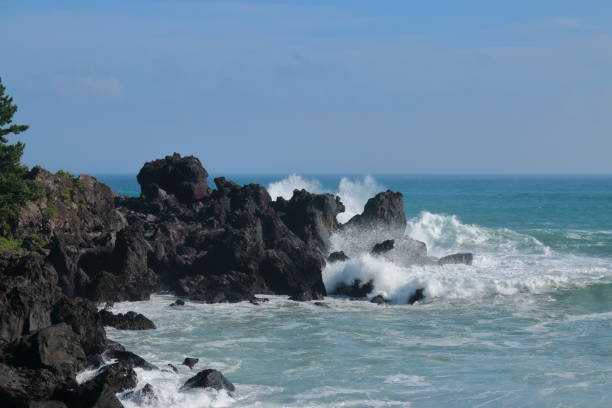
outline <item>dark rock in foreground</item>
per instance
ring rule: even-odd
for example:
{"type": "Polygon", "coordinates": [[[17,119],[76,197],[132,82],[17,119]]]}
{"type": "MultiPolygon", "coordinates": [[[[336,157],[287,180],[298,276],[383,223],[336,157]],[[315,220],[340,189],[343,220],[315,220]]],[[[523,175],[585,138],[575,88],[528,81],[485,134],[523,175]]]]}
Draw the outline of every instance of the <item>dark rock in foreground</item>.
{"type": "Polygon", "coordinates": [[[157,329],[153,322],[141,314],[130,311],[124,314],[114,314],[107,310],[102,310],[99,312],[104,326],[109,326],[121,330],[142,330],[157,329]]]}
{"type": "Polygon", "coordinates": [[[458,253],[456,254],[449,255],[439,259],[438,262],[439,265],[456,264],[461,264],[472,265],[473,259],[473,254],[469,253],[458,253]]]}
{"type": "Polygon", "coordinates": [[[392,240],[386,240],[381,243],[376,243],[372,249],[371,253],[376,255],[385,253],[391,251],[394,247],[394,240],[390,239],[392,240]]]}
{"type": "Polygon", "coordinates": [[[328,256],[327,261],[328,263],[341,262],[346,261],[350,259],[343,251],[336,251],[338,252],[333,252],[328,256]]]}
{"type": "Polygon", "coordinates": [[[235,391],[235,386],[225,378],[221,372],[213,369],[207,369],[202,371],[201,371],[195,376],[186,381],[181,390],[187,390],[193,388],[212,388],[218,390],[224,389],[228,391],[235,391]]]}
{"type": "Polygon", "coordinates": [[[373,291],[374,287],[373,281],[371,280],[363,284],[360,279],[355,279],[350,285],[343,283],[338,284],[334,290],[332,294],[337,295],[343,295],[348,296],[352,298],[362,298],[366,296],[373,291]]]}
{"type": "Polygon", "coordinates": [[[199,359],[198,358],[194,358],[186,357],[182,363],[184,365],[190,368],[191,370],[199,361],[199,359]]]}

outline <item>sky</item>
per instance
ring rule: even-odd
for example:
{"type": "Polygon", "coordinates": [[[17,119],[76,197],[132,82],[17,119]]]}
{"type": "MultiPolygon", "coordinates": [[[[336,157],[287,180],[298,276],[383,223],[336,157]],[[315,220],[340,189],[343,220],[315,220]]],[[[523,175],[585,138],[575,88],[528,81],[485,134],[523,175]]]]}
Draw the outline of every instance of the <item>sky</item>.
{"type": "Polygon", "coordinates": [[[124,0],[113,1],[3,0],[0,5],[0,76],[19,109],[14,121],[31,125],[30,131],[12,139],[26,142],[25,164],[80,173],[136,173],[144,162],[176,152],[198,156],[211,173],[319,173],[354,174],[408,173],[476,174],[518,173],[612,173],[612,2],[608,0],[417,1],[393,0],[198,1],[124,0]]]}

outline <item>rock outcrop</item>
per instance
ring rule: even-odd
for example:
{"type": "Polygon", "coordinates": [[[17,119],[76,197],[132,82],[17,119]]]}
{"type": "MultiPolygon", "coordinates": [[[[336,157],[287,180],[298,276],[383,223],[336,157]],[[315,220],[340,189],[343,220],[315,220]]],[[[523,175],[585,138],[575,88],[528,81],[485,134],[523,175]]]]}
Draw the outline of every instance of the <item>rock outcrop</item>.
{"type": "Polygon", "coordinates": [[[120,330],[145,330],[156,329],[155,324],[149,319],[142,314],[131,311],[124,314],[121,313],[115,314],[107,310],[101,310],[99,313],[103,324],[106,326],[113,327],[120,330]]]}
{"type": "Polygon", "coordinates": [[[362,213],[354,216],[343,227],[348,229],[375,230],[382,230],[391,237],[400,236],[404,233],[407,223],[404,210],[403,194],[396,192],[388,191],[379,193],[374,197],[369,199],[366,204],[362,213]]]}
{"type": "Polygon", "coordinates": [[[221,372],[213,369],[208,369],[201,371],[193,377],[187,380],[181,389],[185,390],[193,388],[212,388],[218,390],[223,389],[229,391],[235,391],[235,386],[230,381],[225,378],[221,372]]]}
{"type": "Polygon", "coordinates": [[[138,174],[137,179],[141,186],[142,194],[144,198],[153,199],[159,198],[160,194],[160,189],[167,193],[175,196],[178,201],[184,204],[190,204],[204,198],[210,194],[212,190],[208,187],[207,180],[208,174],[201,164],[200,160],[192,156],[182,157],[177,152],[171,156],[167,156],[163,159],[156,160],[146,163],[138,174]]]}

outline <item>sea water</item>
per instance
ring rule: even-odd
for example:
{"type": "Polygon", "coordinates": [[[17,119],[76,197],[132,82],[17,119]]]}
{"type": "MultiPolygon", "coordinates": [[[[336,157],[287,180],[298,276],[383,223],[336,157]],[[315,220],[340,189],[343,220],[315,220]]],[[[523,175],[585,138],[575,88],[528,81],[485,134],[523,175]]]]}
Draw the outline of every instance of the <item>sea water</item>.
{"type": "MultiPolygon", "coordinates": [[[[151,318],[159,329],[139,332],[108,329],[108,336],[160,367],[170,363],[179,366],[179,374],[138,370],[139,387],[152,383],[159,397],[154,407],[612,407],[612,176],[318,176],[240,175],[229,178],[242,184],[253,182],[265,185],[272,196],[290,198],[294,188],[339,194],[348,211],[338,217],[343,222],[362,210],[367,198],[388,188],[404,193],[408,236],[426,242],[430,255],[441,256],[456,252],[474,252],[474,265],[420,266],[403,265],[362,253],[345,262],[328,265],[322,275],[327,287],[356,278],[375,281],[372,295],[381,293],[393,302],[386,306],[340,298],[327,298],[328,309],[309,302],[296,303],[282,296],[271,296],[267,303],[211,304],[189,302],[183,307],[169,307],[176,298],[170,293],[154,295],[150,301],[116,303],[114,312],[133,310],[151,318]],[[221,370],[237,387],[234,393],[198,390],[178,392],[185,380],[207,366],[221,370]],[[406,306],[407,296],[418,288],[425,288],[426,301],[406,306]],[[178,365],[186,356],[201,358],[194,370],[178,365]]],[[[97,176],[120,193],[137,195],[140,191],[133,176],[97,176]]],[[[343,239],[331,239],[335,249],[342,249],[343,239]]],[[[138,406],[137,402],[121,395],[126,406],[138,406]]]]}

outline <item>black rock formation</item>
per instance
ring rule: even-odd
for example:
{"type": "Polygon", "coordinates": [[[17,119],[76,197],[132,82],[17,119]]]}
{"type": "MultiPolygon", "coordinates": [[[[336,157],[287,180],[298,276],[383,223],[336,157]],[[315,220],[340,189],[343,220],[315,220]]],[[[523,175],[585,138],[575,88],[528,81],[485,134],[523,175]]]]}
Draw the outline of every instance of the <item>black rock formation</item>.
{"type": "Polygon", "coordinates": [[[365,205],[363,213],[356,215],[347,222],[343,227],[347,228],[366,229],[381,229],[387,231],[390,236],[403,235],[407,224],[404,209],[403,195],[398,192],[387,191],[378,194],[374,197],[369,199],[365,205]]]}
{"type": "Polygon", "coordinates": [[[374,285],[372,280],[364,283],[359,279],[355,279],[351,284],[341,283],[337,285],[332,294],[337,295],[343,295],[348,296],[352,298],[362,298],[367,296],[374,289],[374,285]]]}
{"type": "Polygon", "coordinates": [[[376,255],[385,253],[391,251],[394,247],[394,240],[390,239],[392,240],[386,240],[381,243],[379,243],[375,244],[371,251],[371,253],[376,255]]]}
{"type": "Polygon", "coordinates": [[[131,311],[124,314],[121,313],[115,314],[107,310],[102,310],[99,312],[104,326],[109,326],[121,330],[142,330],[157,329],[154,323],[142,314],[131,311]]]}
{"type": "Polygon", "coordinates": [[[185,390],[193,388],[212,388],[218,390],[224,389],[228,391],[235,391],[235,386],[230,381],[225,378],[221,372],[213,369],[207,369],[202,371],[201,371],[195,376],[187,380],[181,389],[185,390]]]}
{"type": "Polygon", "coordinates": [[[424,299],[425,298],[424,293],[424,289],[422,288],[418,288],[420,289],[416,289],[415,293],[410,296],[407,301],[408,304],[412,304],[416,303],[416,302],[424,299]]]}
{"type": "Polygon", "coordinates": [[[333,252],[328,256],[327,261],[328,263],[341,262],[346,261],[350,259],[343,251],[336,251],[338,252],[333,252]]]}

